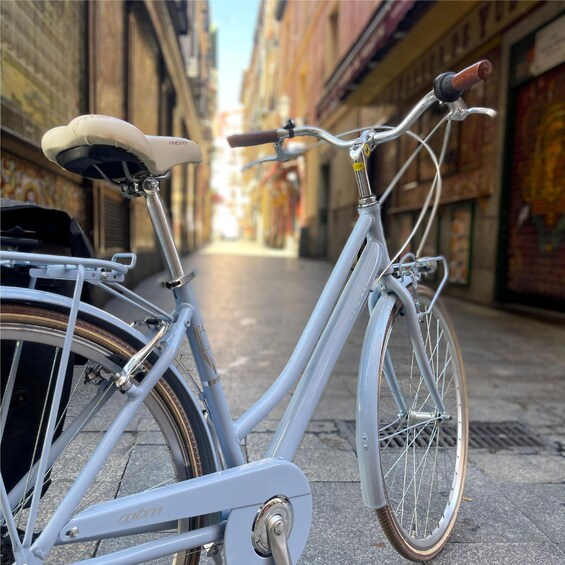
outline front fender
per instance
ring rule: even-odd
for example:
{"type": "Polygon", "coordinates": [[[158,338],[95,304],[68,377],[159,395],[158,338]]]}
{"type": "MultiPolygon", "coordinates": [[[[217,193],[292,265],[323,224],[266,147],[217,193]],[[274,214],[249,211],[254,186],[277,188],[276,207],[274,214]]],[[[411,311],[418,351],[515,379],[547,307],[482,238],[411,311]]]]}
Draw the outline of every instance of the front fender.
{"type": "MultiPolygon", "coordinates": [[[[185,407],[195,434],[199,439],[199,449],[208,451],[201,454],[202,461],[205,473],[213,472],[221,469],[216,453],[209,428],[205,419],[199,402],[183,377],[172,364],[168,370],[177,377],[168,382],[185,407]]],[[[148,337],[118,318],[96,307],[83,302],[79,302],[78,313],[79,317],[107,329],[110,325],[112,332],[140,348],[148,342],[148,337]]],[[[39,307],[49,306],[61,311],[66,311],[70,310],[73,300],[68,297],[43,291],[20,287],[0,286],[0,299],[4,302],[17,302],[24,303],[39,307]]]]}
{"type": "Polygon", "coordinates": [[[379,383],[378,374],[384,355],[384,341],[388,327],[388,323],[396,300],[395,295],[383,295],[378,298],[372,310],[364,339],[359,370],[357,397],[356,432],[356,440],[362,495],[365,505],[370,508],[380,508],[386,505],[386,501],[381,479],[380,456],[378,441],[378,408],[377,404],[379,383]]]}

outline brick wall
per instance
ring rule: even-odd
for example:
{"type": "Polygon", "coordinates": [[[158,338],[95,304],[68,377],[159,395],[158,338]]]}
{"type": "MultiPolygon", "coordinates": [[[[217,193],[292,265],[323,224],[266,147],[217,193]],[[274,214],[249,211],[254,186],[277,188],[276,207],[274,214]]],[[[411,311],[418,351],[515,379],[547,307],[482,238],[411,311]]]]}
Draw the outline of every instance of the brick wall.
{"type": "Polygon", "coordinates": [[[3,0],[0,4],[2,20],[1,26],[2,104],[2,127],[35,144],[39,144],[43,133],[51,127],[67,122],[84,111],[84,99],[82,95],[85,67],[85,47],[86,3],[81,0],[71,2],[45,1],[40,2],[3,0]]]}

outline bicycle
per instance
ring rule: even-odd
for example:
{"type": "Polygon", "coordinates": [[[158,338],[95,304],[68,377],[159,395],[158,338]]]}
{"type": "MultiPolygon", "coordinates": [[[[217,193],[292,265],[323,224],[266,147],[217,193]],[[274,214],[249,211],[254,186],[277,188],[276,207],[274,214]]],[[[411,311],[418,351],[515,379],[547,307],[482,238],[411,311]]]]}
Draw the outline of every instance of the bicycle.
{"type": "MultiPolygon", "coordinates": [[[[495,114],[491,109],[466,107],[461,98],[463,91],[490,75],[490,62],[482,61],[460,72],[440,75],[429,92],[397,127],[364,129],[360,135],[346,141],[314,126],[296,127],[290,122],[278,130],[234,135],[229,140],[232,147],[274,143],[278,161],[297,156],[282,146],[289,137],[310,136],[349,151],[359,194],[359,217],[288,363],[266,393],[236,420],[232,420],[191,283],[194,274],[183,271],[159,193],[159,178],[177,164],[200,162],[199,146],[186,139],[143,135],[136,127],[118,119],[96,115],[82,116],[44,135],[42,146],[47,157],[71,172],[117,184],[126,198],[144,197],[170,277],[164,286],[174,294],[176,307],[172,313],[161,310],[121,284],[136,262],[135,254],[117,254],[110,260],[74,258],[10,250],[2,252],[1,266],[29,272],[30,288],[3,287],[1,318],[3,383],[1,413],[3,434],[22,396],[30,395],[40,403],[39,418],[23,431],[34,439],[19,457],[27,466],[19,474],[3,463],[1,490],[3,540],[7,555],[19,564],[87,562],[95,564],[138,563],[167,557],[173,563],[197,564],[203,547],[215,561],[240,564],[296,564],[307,542],[312,512],[311,492],[305,476],[292,461],[342,347],[362,308],[371,310],[359,367],[356,437],[363,501],[376,513],[393,546],[407,558],[420,561],[431,559],[443,548],[453,528],[463,493],[467,448],[467,413],[464,371],[455,334],[438,296],[448,276],[444,258],[399,253],[389,257],[379,206],[394,187],[394,180],[378,201],[369,184],[366,163],[376,146],[406,133],[422,113],[438,100],[446,103],[445,125],[474,113],[495,114]],[[246,464],[239,444],[298,383],[263,459],[246,464]],[[94,285],[142,310],[145,318],[130,325],[80,300],[84,284],[94,285]],[[35,281],[42,278],[75,282],[72,298],[34,289],[35,281]],[[26,371],[44,371],[47,382],[43,390],[21,391],[19,383],[26,371]],[[419,283],[442,264],[444,275],[435,293],[419,283]],[[125,462],[137,472],[124,475],[125,462]],[[106,423],[103,434],[91,431],[106,423]]],[[[421,219],[434,198],[432,217],[439,201],[441,153],[436,176],[421,219]]],[[[4,444],[16,451],[20,444],[13,438],[4,444]]],[[[426,141],[419,138],[421,146],[431,151],[426,141]]]]}

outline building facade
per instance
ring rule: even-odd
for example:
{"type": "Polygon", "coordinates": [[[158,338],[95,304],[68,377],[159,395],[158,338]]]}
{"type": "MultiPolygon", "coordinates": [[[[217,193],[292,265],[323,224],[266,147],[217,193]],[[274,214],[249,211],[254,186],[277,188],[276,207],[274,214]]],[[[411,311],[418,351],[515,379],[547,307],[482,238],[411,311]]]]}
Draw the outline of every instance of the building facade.
{"type": "Polygon", "coordinates": [[[214,140],[214,154],[211,184],[213,192],[214,209],[213,216],[213,236],[220,239],[234,240],[240,238],[255,239],[256,235],[253,230],[254,218],[251,210],[250,187],[242,182],[241,170],[243,165],[241,152],[235,151],[229,146],[227,139],[230,135],[242,132],[242,108],[238,108],[218,112],[214,124],[215,131],[214,140]]]}
{"type": "MultiPolygon", "coordinates": [[[[251,226],[250,232],[259,240],[274,248],[292,248],[297,246],[296,229],[300,216],[300,192],[299,188],[300,162],[292,162],[287,164],[273,163],[249,168],[244,172],[243,183],[250,188],[250,198],[247,224],[251,226]]],[[[254,39],[254,47],[250,64],[244,78],[241,96],[244,109],[244,129],[251,130],[279,128],[284,115],[288,117],[289,107],[289,97],[280,95],[279,83],[280,65],[284,58],[279,39],[278,2],[271,0],[267,0],[261,3],[254,39]]],[[[243,159],[246,164],[274,154],[271,146],[245,148],[243,152],[243,159]]]]}
{"type": "MultiPolygon", "coordinates": [[[[564,310],[565,289],[552,281],[565,279],[565,114],[563,110],[565,99],[565,2],[501,0],[449,1],[297,2],[280,0],[277,4],[279,57],[278,97],[289,97],[289,114],[309,124],[318,124],[335,133],[373,124],[394,125],[431,86],[435,76],[446,70],[456,71],[480,59],[491,59],[494,70],[488,81],[470,90],[464,98],[469,105],[492,107],[499,113],[495,120],[475,115],[454,126],[443,164],[443,190],[438,215],[424,247],[425,253],[446,255],[450,266],[448,293],[485,304],[504,303],[564,310]]],[[[346,154],[326,146],[308,152],[304,160],[304,174],[301,179],[301,252],[336,259],[356,217],[357,195],[346,154]]],[[[403,174],[383,209],[392,249],[400,248],[414,226],[436,171],[422,151],[403,174]]],[[[414,143],[407,138],[379,147],[371,160],[369,173],[377,194],[381,194],[414,149],[414,143]]],[[[426,135],[442,114],[439,108],[424,114],[413,130],[426,135]]],[[[436,151],[441,149],[441,140],[431,142],[436,151]]],[[[417,233],[412,249],[419,245],[417,233]]]]}
{"type": "Polygon", "coordinates": [[[103,2],[73,1],[5,1],[1,3],[2,19],[2,196],[62,209],[78,219],[100,256],[107,257],[118,251],[134,251],[142,258],[134,276],[139,278],[161,267],[144,203],[139,200],[125,200],[117,189],[107,183],[85,180],[52,165],[43,155],[40,148],[41,137],[48,128],[67,123],[77,115],[91,113],[111,115],[131,122],[146,134],[189,137],[203,148],[204,163],[200,165],[177,167],[162,185],[162,194],[171,219],[176,242],[183,252],[189,251],[208,238],[210,229],[209,160],[212,135],[211,118],[215,109],[214,38],[209,26],[207,1],[189,2],[181,0],[163,2],[112,0],[103,2]]]}

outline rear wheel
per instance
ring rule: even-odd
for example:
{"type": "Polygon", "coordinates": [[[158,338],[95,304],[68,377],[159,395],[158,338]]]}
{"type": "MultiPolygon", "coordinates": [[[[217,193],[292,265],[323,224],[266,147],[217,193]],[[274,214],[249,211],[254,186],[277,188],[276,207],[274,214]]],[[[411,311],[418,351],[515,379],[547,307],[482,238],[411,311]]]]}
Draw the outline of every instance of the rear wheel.
{"type": "MultiPolygon", "coordinates": [[[[438,417],[417,363],[401,305],[397,304],[391,315],[379,375],[378,422],[382,479],[387,505],[377,511],[378,518],[391,543],[404,557],[416,561],[423,561],[433,558],[444,546],[453,528],[462,497],[466,468],[468,426],[465,379],[460,351],[452,326],[439,300],[427,315],[422,317],[420,327],[437,386],[445,404],[449,418],[442,420],[438,417]],[[394,394],[395,384],[398,383],[398,392],[394,394]]],[[[419,287],[417,293],[423,311],[427,310],[434,294],[426,287],[419,287]]]]}
{"type": "MultiPolygon", "coordinates": [[[[2,304],[0,328],[2,352],[2,410],[8,410],[2,437],[2,473],[10,499],[12,513],[21,536],[25,533],[34,484],[32,469],[41,451],[68,319],[67,313],[20,304],[2,304]]],[[[139,348],[140,344],[131,345],[128,340],[79,318],[72,344],[71,366],[67,374],[58,414],[54,446],[57,440],[64,444],[49,465],[43,484],[38,516],[32,534],[38,535],[100,441],[109,425],[128,399],[113,386],[111,378],[139,348]]],[[[209,454],[199,438],[194,420],[187,411],[173,373],[165,373],[133,418],[89,488],[75,513],[97,503],[198,476],[209,470],[209,454]]],[[[200,518],[168,524],[168,530],[109,539],[55,546],[44,563],[68,563],[111,552],[175,532],[185,531],[199,526],[200,518]]],[[[195,565],[199,560],[199,551],[190,551],[151,562],[195,565]]],[[[3,538],[3,561],[10,549],[3,538]]],[[[6,524],[2,521],[2,533],[6,535],[6,524]]]]}

